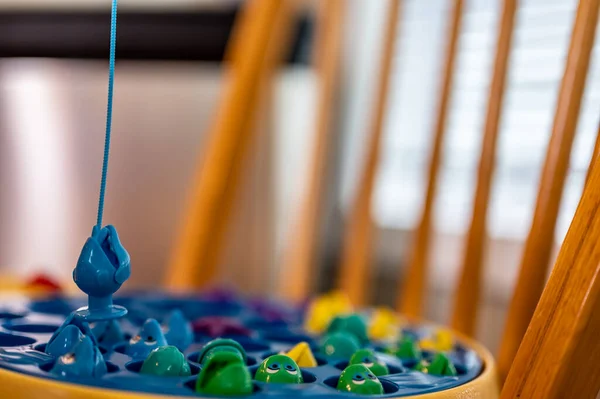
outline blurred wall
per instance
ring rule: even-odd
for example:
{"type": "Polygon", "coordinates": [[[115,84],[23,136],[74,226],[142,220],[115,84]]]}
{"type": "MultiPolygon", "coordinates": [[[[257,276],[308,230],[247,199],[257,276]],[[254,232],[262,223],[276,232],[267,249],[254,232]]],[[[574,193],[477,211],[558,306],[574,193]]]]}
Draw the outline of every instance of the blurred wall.
{"type": "MultiPolygon", "coordinates": [[[[24,276],[39,270],[47,271],[61,280],[68,281],[81,247],[95,225],[103,147],[106,105],[106,62],[38,59],[5,59],[0,62],[0,222],[0,271],[24,276]]],[[[165,272],[171,249],[185,214],[187,195],[197,164],[201,161],[203,141],[219,99],[226,74],[221,66],[203,63],[122,61],[117,63],[113,126],[104,223],[117,225],[123,242],[132,257],[132,275],[127,288],[158,286],[165,272]]],[[[232,216],[222,260],[221,281],[236,285],[243,291],[254,292],[272,289],[277,269],[275,265],[287,240],[287,230],[301,194],[306,164],[310,159],[313,111],[310,105],[314,96],[314,74],[306,67],[295,67],[283,70],[273,83],[270,102],[264,106],[258,118],[256,139],[245,162],[244,175],[232,216]]]]}
{"type": "MultiPolygon", "coordinates": [[[[106,62],[6,59],[0,62],[0,232],[0,264],[6,271],[25,274],[39,268],[49,269],[56,277],[68,280],[81,247],[95,222],[99,185],[106,110],[106,62]]],[[[178,219],[182,216],[185,193],[199,154],[203,137],[221,87],[221,72],[216,66],[196,64],[119,62],[116,74],[113,131],[104,221],[116,225],[133,259],[131,286],[156,284],[167,258],[178,219]]]]}

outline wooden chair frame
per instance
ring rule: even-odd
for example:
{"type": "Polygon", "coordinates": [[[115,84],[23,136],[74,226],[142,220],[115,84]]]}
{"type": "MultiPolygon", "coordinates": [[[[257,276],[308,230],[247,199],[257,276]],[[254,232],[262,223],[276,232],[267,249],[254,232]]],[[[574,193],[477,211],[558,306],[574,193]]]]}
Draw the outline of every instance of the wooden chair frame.
{"type": "MultiPolygon", "coordinates": [[[[548,283],[544,288],[554,237],[554,232],[597,26],[600,0],[579,0],[564,74],[558,99],[551,138],[545,160],[533,220],[526,244],[499,355],[500,382],[506,381],[501,398],[527,397],[562,398],[577,393],[579,398],[595,397],[600,387],[600,363],[594,360],[600,353],[597,335],[600,331],[600,289],[600,173],[599,164],[600,131],[595,147],[583,196],[548,283]]],[[[169,281],[171,288],[196,288],[212,278],[216,270],[216,257],[228,213],[241,159],[252,135],[248,127],[253,115],[253,100],[258,97],[259,81],[269,77],[285,40],[267,46],[268,39],[284,31],[291,12],[287,1],[251,0],[231,46],[233,73],[214,126],[204,163],[199,170],[190,213],[175,254],[169,281]]],[[[515,18],[519,3],[515,0],[503,0],[493,72],[488,101],[472,218],[468,234],[451,325],[454,329],[467,335],[474,334],[482,271],[487,209],[491,189],[497,138],[515,18]]],[[[326,165],[327,134],[339,63],[338,48],[341,42],[342,7],[337,0],[322,1],[322,43],[318,56],[319,73],[323,80],[320,92],[320,112],[317,124],[318,138],[301,220],[287,258],[292,284],[285,286],[290,298],[299,300],[310,292],[316,233],[318,226],[321,179],[319,172],[326,165]]],[[[381,65],[367,154],[349,217],[339,284],[358,305],[367,304],[372,227],[370,207],[377,166],[401,0],[391,0],[385,31],[381,65]]],[[[407,275],[397,307],[410,317],[422,317],[433,208],[464,5],[462,0],[454,0],[435,123],[425,203],[417,231],[407,275]]]]}

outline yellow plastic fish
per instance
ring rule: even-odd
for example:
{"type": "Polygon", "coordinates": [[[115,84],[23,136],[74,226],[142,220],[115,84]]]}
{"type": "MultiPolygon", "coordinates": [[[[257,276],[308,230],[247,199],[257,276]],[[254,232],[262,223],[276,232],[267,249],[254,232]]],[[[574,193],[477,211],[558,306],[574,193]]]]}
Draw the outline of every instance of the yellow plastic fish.
{"type": "Polygon", "coordinates": [[[444,329],[439,329],[433,333],[431,337],[425,338],[419,341],[419,345],[423,350],[438,351],[444,352],[452,350],[454,343],[454,337],[451,331],[444,329]]]}
{"type": "Polygon", "coordinates": [[[396,340],[399,336],[401,326],[403,322],[400,316],[392,309],[385,307],[379,307],[373,311],[369,325],[369,337],[373,340],[396,340]]]}
{"type": "Polygon", "coordinates": [[[315,298],[309,306],[305,322],[305,328],[310,332],[318,334],[324,332],[333,318],[339,315],[351,313],[353,309],[352,305],[348,297],[343,292],[335,291],[315,298]]]}
{"type": "Polygon", "coordinates": [[[299,367],[317,367],[317,362],[307,342],[300,342],[285,354],[296,362],[299,367]]]}

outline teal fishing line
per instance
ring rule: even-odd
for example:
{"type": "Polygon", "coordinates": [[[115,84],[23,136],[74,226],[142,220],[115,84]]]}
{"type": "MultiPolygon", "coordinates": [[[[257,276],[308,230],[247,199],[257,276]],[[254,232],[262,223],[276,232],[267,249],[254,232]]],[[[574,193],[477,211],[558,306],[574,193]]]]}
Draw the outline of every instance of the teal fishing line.
{"type": "Polygon", "coordinates": [[[102,227],[102,222],[104,206],[104,201],[106,186],[111,134],[112,117],[113,95],[115,60],[116,38],[117,16],[117,0],[112,0],[111,20],[110,41],[109,71],[108,82],[108,91],[107,110],[106,123],[105,140],[103,161],[101,182],[99,198],[97,221],[97,225],[99,229],[102,227]]]}

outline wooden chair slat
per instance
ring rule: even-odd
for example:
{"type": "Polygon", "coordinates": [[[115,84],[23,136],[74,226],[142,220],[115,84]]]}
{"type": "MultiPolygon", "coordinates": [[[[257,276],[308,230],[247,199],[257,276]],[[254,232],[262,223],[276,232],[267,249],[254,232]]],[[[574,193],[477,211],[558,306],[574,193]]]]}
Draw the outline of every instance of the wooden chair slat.
{"type": "Polygon", "coordinates": [[[342,45],[343,39],[343,24],[345,8],[344,2],[335,0],[324,0],[319,3],[317,25],[315,61],[319,82],[319,87],[314,150],[309,165],[308,180],[306,192],[303,196],[299,216],[294,222],[288,241],[289,245],[284,255],[283,266],[279,278],[280,296],[294,302],[302,301],[311,293],[312,285],[316,274],[315,259],[319,234],[321,207],[323,201],[324,181],[330,148],[333,106],[339,84],[342,45]]]}
{"type": "MultiPolygon", "coordinates": [[[[569,397],[586,398],[595,398],[600,389],[600,342],[598,338],[600,328],[600,231],[600,158],[594,157],[589,183],[586,187],[556,262],[510,370],[501,397],[506,399],[536,397],[552,399],[569,397]]],[[[563,91],[580,84],[576,75],[581,74],[581,63],[588,63],[577,58],[590,58],[585,49],[590,44],[596,24],[600,0],[581,0],[568,63],[563,84],[563,91]],[[575,74],[573,69],[580,70],[575,74]]]]}
{"type": "MultiPolygon", "coordinates": [[[[527,240],[500,350],[498,366],[501,381],[507,380],[501,398],[528,397],[558,398],[567,397],[595,398],[600,388],[600,342],[597,338],[600,333],[600,212],[600,130],[597,138],[582,198],[547,285],[544,284],[554,239],[554,232],[575,133],[597,25],[600,0],[580,0],[543,170],[532,224],[527,240]]],[[[297,0],[249,0],[237,24],[226,57],[231,66],[225,92],[208,139],[205,156],[198,168],[190,205],[179,243],[174,252],[168,282],[170,289],[195,289],[211,281],[216,272],[221,245],[239,181],[244,156],[253,140],[256,115],[287,43],[297,0]]],[[[316,68],[320,80],[315,138],[306,190],[297,220],[292,229],[279,280],[280,295],[295,302],[305,299],[312,292],[325,172],[330,151],[331,124],[341,66],[340,51],[342,45],[345,2],[336,0],[319,1],[316,68]]],[[[493,177],[496,148],[518,0],[503,0],[491,83],[489,93],[471,222],[469,227],[451,324],[455,331],[473,336],[476,324],[483,268],[483,255],[486,238],[486,218],[493,177]]],[[[399,0],[391,0],[385,27],[382,57],[365,157],[348,219],[338,283],[356,306],[368,304],[371,281],[370,260],[374,230],[370,211],[379,158],[379,150],[388,98],[401,5],[399,0]]],[[[451,96],[465,0],[454,0],[449,22],[445,57],[432,143],[426,195],[406,275],[397,299],[397,308],[408,317],[417,318],[422,316],[427,276],[428,252],[432,235],[432,217],[451,96]]]]}
{"type": "Polygon", "coordinates": [[[591,176],[554,268],[509,372],[501,395],[501,399],[524,398],[572,398],[594,399],[600,389],[600,341],[597,337],[600,333],[600,255],[600,178],[599,159],[595,158],[591,176]]]}
{"type": "Polygon", "coordinates": [[[600,125],[599,123],[598,133],[597,133],[594,147],[592,155],[586,176],[586,185],[589,180],[591,173],[591,171],[595,158],[597,158],[600,153],[600,125]]]}
{"type": "Polygon", "coordinates": [[[505,378],[533,315],[544,286],[554,240],[555,229],[564,183],[568,169],[572,143],[575,133],[596,30],[599,0],[581,0],[578,9],[575,21],[565,70],[559,94],[551,138],[543,170],[531,229],[526,242],[516,286],[508,312],[506,325],[498,357],[498,366],[501,379],[505,378]]]}
{"type": "Polygon", "coordinates": [[[483,139],[478,170],[478,174],[471,221],[467,236],[461,272],[459,279],[451,322],[451,326],[456,330],[469,336],[473,335],[476,323],[482,277],[484,244],[487,236],[486,232],[487,212],[492,184],[499,124],[502,107],[514,26],[515,16],[518,4],[517,0],[503,0],[502,14],[498,27],[499,28],[493,73],[488,100],[483,139]]]}
{"type": "Polygon", "coordinates": [[[397,307],[403,314],[413,317],[421,317],[423,310],[423,299],[426,286],[428,258],[431,236],[432,213],[436,191],[448,115],[448,110],[454,75],[458,42],[463,13],[464,0],[455,0],[448,27],[448,40],[442,74],[441,86],[435,125],[433,135],[433,143],[430,156],[427,186],[421,217],[415,233],[414,242],[405,278],[401,278],[398,295],[397,307]]]}
{"type": "Polygon", "coordinates": [[[189,203],[179,239],[175,247],[166,280],[168,288],[182,290],[199,288],[214,279],[219,259],[219,253],[230,213],[244,155],[254,133],[253,122],[258,104],[260,88],[279,62],[286,47],[289,34],[293,5],[288,1],[250,0],[242,11],[241,18],[233,34],[232,47],[228,54],[229,68],[225,90],[207,141],[205,152],[197,168],[189,203]]]}
{"type": "Polygon", "coordinates": [[[392,0],[388,11],[384,37],[381,66],[374,105],[373,119],[371,123],[364,166],[359,178],[355,198],[350,211],[344,241],[342,260],[339,276],[339,285],[348,295],[352,302],[358,306],[363,305],[368,301],[368,290],[371,279],[369,263],[371,253],[373,228],[371,214],[371,200],[379,158],[379,149],[387,103],[399,17],[400,5],[400,0],[392,0]]]}

